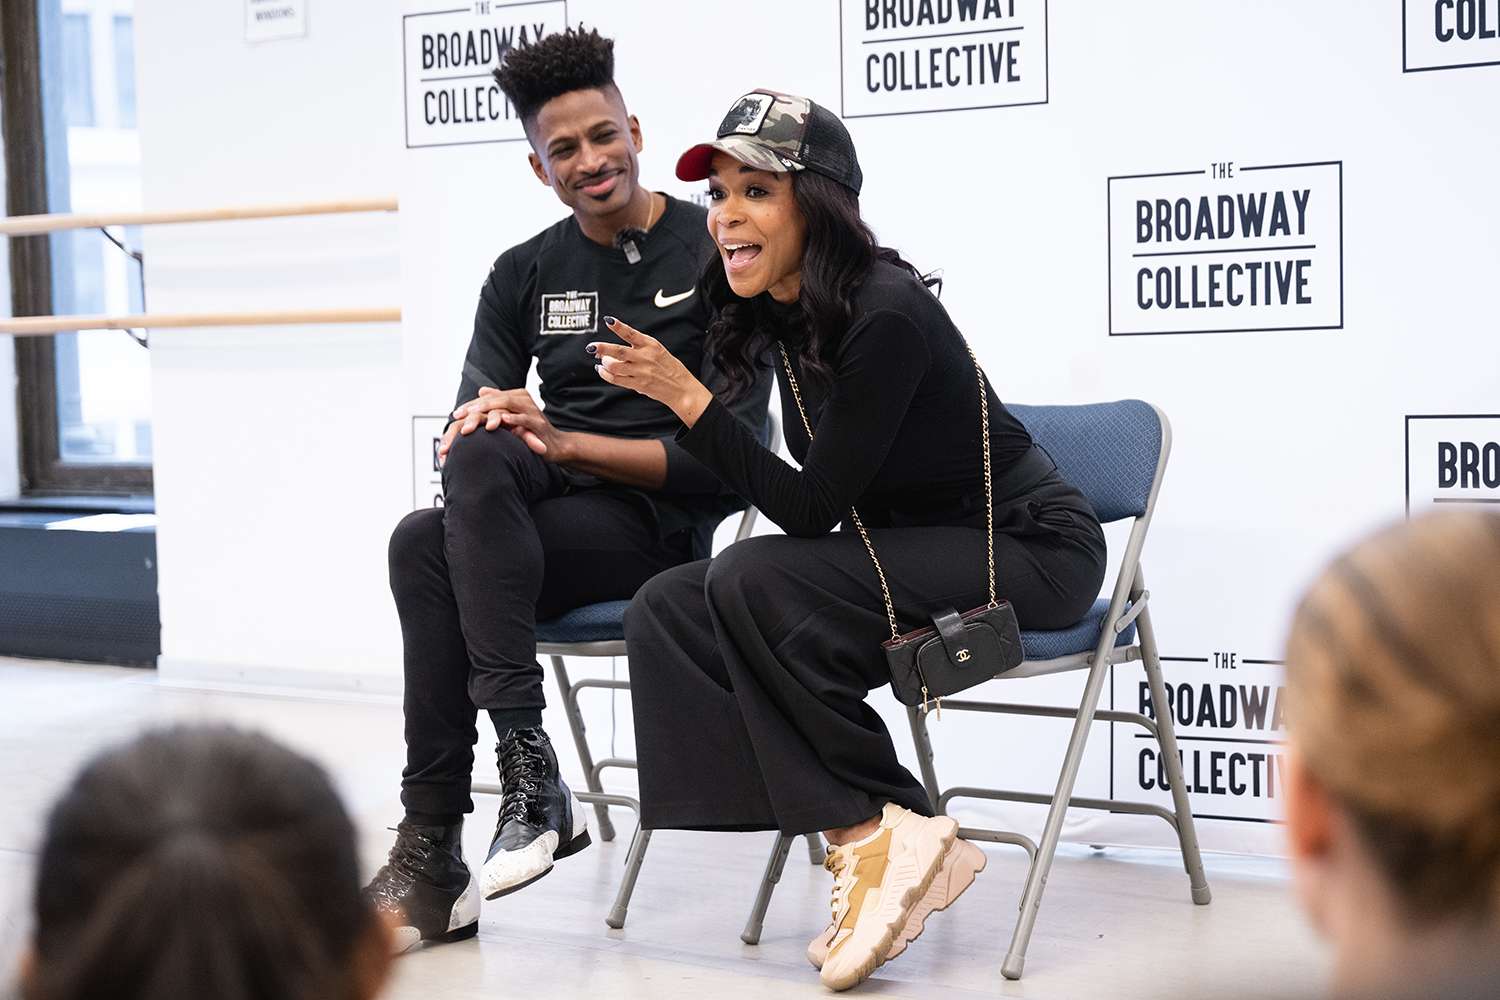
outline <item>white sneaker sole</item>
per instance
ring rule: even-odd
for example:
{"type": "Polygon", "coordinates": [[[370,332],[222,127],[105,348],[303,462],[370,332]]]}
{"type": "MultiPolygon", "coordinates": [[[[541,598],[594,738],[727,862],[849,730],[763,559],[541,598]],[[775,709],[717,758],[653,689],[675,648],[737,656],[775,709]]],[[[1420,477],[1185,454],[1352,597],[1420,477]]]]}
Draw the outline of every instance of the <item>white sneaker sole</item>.
{"type": "Polygon", "coordinates": [[[888,869],[879,890],[880,896],[874,908],[857,922],[850,937],[840,944],[824,963],[820,975],[822,983],[831,990],[842,991],[859,984],[885,962],[893,942],[935,880],[944,856],[957,836],[957,821],[949,817],[923,817],[912,812],[893,828],[888,869]]]}
{"type": "MultiPolygon", "coordinates": [[[[899,956],[909,944],[924,932],[926,919],[933,913],[944,910],[972,885],[978,873],[986,867],[987,857],[979,847],[961,839],[956,838],[944,857],[939,870],[927,892],[913,910],[906,924],[895,938],[884,960],[888,962],[899,956]]],[[[809,962],[815,969],[821,969],[827,957],[834,930],[831,926],[809,944],[806,955],[809,962]]]]}
{"type": "Polygon", "coordinates": [[[931,914],[945,909],[973,884],[978,873],[986,867],[987,857],[979,847],[956,838],[953,845],[932,885],[913,910],[905,926],[894,942],[885,960],[889,961],[900,955],[910,943],[923,933],[927,919],[931,914]]]}

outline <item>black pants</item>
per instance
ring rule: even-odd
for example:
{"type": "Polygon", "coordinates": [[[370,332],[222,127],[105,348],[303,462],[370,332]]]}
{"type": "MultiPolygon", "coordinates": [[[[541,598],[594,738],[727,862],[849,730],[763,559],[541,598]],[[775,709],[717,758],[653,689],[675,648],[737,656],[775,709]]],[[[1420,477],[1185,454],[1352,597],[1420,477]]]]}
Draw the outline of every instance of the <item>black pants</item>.
{"type": "MultiPolygon", "coordinates": [[[[887,801],[930,815],[926,791],[898,760],[890,735],[865,696],[890,679],[878,644],[890,635],[875,573],[859,536],[850,530],[815,539],[769,536],[737,543],[715,559],[668,569],[640,589],[626,617],[644,827],[803,833],[853,825],[875,816],[887,801]]],[[[1099,592],[1106,562],[1103,535],[1089,507],[1071,488],[1055,480],[1011,507],[997,523],[996,560],[1000,596],[1010,599],[1024,628],[1064,628],[1081,619],[1099,592]]],[[[917,626],[937,607],[972,608],[987,599],[984,533],[969,527],[911,527],[872,530],[871,538],[886,570],[902,630],[917,626]]]]}
{"type": "Polygon", "coordinates": [[[688,534],[660,539],[650,500],[632,491],[605,488],[572,490],[562,469],[539,458],[507,431],[480,431],[456,441],[443,468],[445,507],[409,513],[394,529],[389,548],[390,581],[403,633],[405,730],[408,762],[402,777],[402,801],[409,812],[450,815],[473,811],[469,793],[478,709],[496,709],[538,723],[544,703],[542,670],[535,657],[535,623],[590,603],[630,598],[645,579],[689,557],[688,534]]]}

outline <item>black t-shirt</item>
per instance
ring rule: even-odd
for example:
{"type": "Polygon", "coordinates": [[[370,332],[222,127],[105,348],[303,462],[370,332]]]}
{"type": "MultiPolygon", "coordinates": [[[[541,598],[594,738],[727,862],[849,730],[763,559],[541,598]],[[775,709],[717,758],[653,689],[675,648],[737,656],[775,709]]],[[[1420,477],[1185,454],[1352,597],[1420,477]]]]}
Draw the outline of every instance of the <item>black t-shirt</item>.
{"type": "MultiPolygon", "coordinates": [[[[681,423],[668,407],[628,389],[607,383],[594,371],[596,360],[583,349],[592,341],[620,343],[601,321],[609,314],[656,338],[718,395],[726,382],[708,360],[704,336],[710,312],[696,286],[706,263],[716,252],[706,228],[705,209],[667,196],[665,211],[639,246],[641,261],[632,265],[620,249],[602,246],[585,237],[572,215],[500,255],[482,286],[471,340],[463,367],[457,404],[474,399],[482,385],[503,389],[524,387],[533,356],[539,369],[541,402],[550,421],[560,429],[628,438],[660,438],[667,452],[667,480],[659,492],[636,491],[652,500],[664,535],[691,526],[702,543],[719,518],[744,506],[709,469],[682,449],[673,438],[681,423]]],[[[771,378],[768,371],[749,394],[725,410],[759,434],[764,425],[771,378]]],[[[584,488],[603,485],[594,478],[570,473],[574,486],[584,488]]]]}
{"type": "MultiPolygon", "coordinates": [[[[815,434],[810,447],[774,343],[770,355],[776,364],[789,451],[803,466],[799,471],[759,445],[722,406],[712,403],[691,429],[679,434],[679,442],[790,535],[811,537],[830,532],[855,506],[867,526],[964,525],[983,527],[985,520],[978,378],[963,339],[937,298],[913,275],[889,263],[879,262],[856,292],[854,321],[834,350],[832,383],[824,385],[803,370],[797,359],[796,330],[785,331],[789,352],[815,434]]],[[[991,462],[997,484],[997,505],[1014,498],[1005,493],[1057,478],[1050,461],[1037,452],[1025,427],[1001,405],[992,388],[988,388],[991,462]]],[[[997,509],[997,530],[1003,530],[1002,512],[997,509]]]]}

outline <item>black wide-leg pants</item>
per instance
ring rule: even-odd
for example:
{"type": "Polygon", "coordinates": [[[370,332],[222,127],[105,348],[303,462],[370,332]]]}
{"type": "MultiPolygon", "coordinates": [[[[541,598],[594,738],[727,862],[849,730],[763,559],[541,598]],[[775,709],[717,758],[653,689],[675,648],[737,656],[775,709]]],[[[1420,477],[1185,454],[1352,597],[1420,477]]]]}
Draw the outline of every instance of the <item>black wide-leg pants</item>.
{"type": "MultiPolygon", "coordinates": [[[[876,815],[887,801],[927,815],[932,809],[921,783],[899,762],[889,732],[865,696],[890,680],[880,643],[890,636],[877,578],[859,535],[843,531],[811,540],[772,535],[738,542],[715,559],[675,567],[654,578],[637,593],[626,619],[644,827],[716,830],[776,830],[796,834],[855,825],[876,815]]],[[[1024,628],[1064,628],[1082,618],[1100,591],[1106,558],[1102,533],[1078,494],[1059,482],[1009,511],[995,545],[999,594],[1011,601],[1024,628]]],[[[876,529],[870,534],[890,584],[901,630],[918,627],[940,606],[967,610],[987,600],[984,534],[979,528],[937,526],[876,529]]]]}
{"type": "Polygon", "coordinates": [[[572,490],[560,468],[541,459],[508,431],[479,431],[456,440],[443,469],[445,507],[413,511],[398,524],[389,543],[389,575],[403,634],[404,700],[407,764],[402,777],[402,804],[411,812],[448,816],[473,811],[469,793],[478,710],[498,710],[517,719],[538,720],[545,704],[542,669],[536,658],[535,624],[593,602],[628,599],[651,576],[690,557],[687,534],[661,539],[651,501],[637,492],[607,488],[572,490]]]}

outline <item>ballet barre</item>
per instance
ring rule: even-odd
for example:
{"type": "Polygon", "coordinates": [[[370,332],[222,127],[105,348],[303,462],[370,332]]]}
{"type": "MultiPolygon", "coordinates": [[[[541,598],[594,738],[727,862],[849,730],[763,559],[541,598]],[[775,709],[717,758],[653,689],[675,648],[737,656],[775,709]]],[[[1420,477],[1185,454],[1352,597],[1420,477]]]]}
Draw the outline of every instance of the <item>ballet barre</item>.
{"type": "Polygon", "coordinates": [[[113,226],[193,223],[324,215],[399,211],[397,198],[388,197],[324,202],[292,203],[207,209],[147,212],[143,211],[100,213],[58,213],[0,218],[0,235],[13,237],[45,234],[73,229],[89,229],[113,226]]]}
{"type": "MultiPolygon", "coordinates": [[[[272,311],[193,313],[172,314],[27,316],[0,319],[0,334],[19,336],[44,336],[75,331],[267,326],[388,323],[402,320],[399,307],[352,309],[304,309],[272,311]]],[[[80,229],[106,229],[113,226],[177,224],[399,211],[398,199],[392,197],[151,212],[139,211],[96,213],[55,213],[0,218],[0,235],[8,237],[35,236],[80,229]]]]}
{"type": "Polygon", "coordinates": [[[367,309],[314,309],[233,313],[146,314],[122,316],[85,315],[69,316],[40,316],[0,319],[0,333],[16,336],[39,336],[86,330],[117,330],[333,324],[357,324],[401,322],[400,308],[371,308],[367,309]]]}

